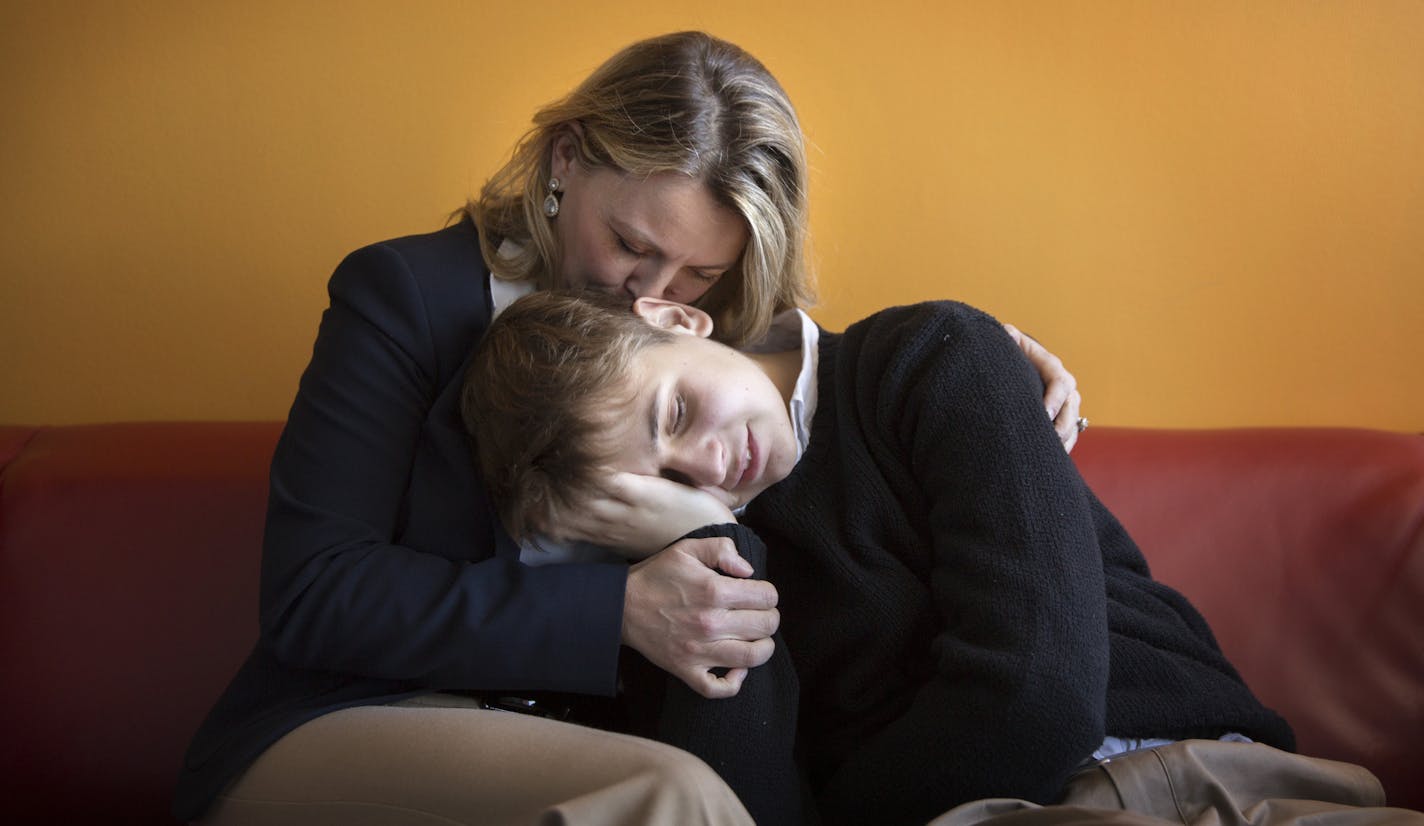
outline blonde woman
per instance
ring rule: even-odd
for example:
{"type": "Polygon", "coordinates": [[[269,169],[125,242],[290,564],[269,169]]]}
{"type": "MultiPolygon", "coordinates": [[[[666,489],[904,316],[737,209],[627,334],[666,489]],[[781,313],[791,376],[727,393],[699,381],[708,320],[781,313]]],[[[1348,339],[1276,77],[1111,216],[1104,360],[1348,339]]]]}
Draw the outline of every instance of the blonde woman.
{"type": "MultiPolygon", "coordinates": [[[[207,823],[646,823],[746,823],[750,817],[730,789],[701,761],[666,745],[577,723],[618,727],[611,707],[590,699],[617,694],[620,647],[628,646],[710,699],[736,695],[747,670],[768,661],[779,620],[775,588],[757,579],[727,539],[682,540],[667,527],[716,504],[672,482],[604,489],[575,526],[576,539],[659,551],[634,566],[601,561],[536,567],[502,529],[479,479],[460,419],[459,398],[465,358],[497,312],[524,293],[553,286],[584,286],[697,304],[711,314],[724,341],[743,346],[764,338],[776,313],[808,304],[806,165],[797,117],[782,88],[757,60],[730,43],[691,31],[641,41],[616,54],[566,97],[535,114],[534,127],[456,223],[438,232],[375,244],[353,253],[336,269],[313,353],[274,456],[264,550],[258,643],[195,737],[179,779],[174,813],[207,823]]],[[[1077,434],[1078,396],[1057,358],[1019,339],[1048,385],[1045,404],[1069,448],[1077,434]]]]}

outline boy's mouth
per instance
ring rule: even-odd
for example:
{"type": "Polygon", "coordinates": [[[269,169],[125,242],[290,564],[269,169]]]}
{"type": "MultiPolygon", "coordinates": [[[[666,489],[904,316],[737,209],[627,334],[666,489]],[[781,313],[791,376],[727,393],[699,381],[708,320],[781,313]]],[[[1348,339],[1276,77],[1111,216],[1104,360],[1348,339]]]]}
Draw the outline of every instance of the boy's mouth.
{"type": "Polygon", "coordinates": [[[746,440],[742,460],[741,472],[731,489],[735,490],[756,479],[760,451],[749,424],[746,431],[746,440]]]}

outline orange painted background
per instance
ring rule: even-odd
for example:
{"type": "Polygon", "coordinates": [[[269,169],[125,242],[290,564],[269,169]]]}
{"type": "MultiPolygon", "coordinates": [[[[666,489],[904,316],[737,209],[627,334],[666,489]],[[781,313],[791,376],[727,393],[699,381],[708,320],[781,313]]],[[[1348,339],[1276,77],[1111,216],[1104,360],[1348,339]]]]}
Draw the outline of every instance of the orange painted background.
{"type": "Polygon", "coordinates": [[[796,101],[812,145],[813,227],[822,301],[814,316],[834,329],[882,305],[936,297],[960,297],[1035,333],[1079,375],[1094,422],[1141,426],[1352,425],[1424,431],[1424,2],[812,2],[435,2],[34,2],[5,2],[0,59],[0,422],[49,424],[131,419],[282,418],[310,349],[329,273],[347,250],[386,237],[436,228],[500,163],[537,105],[561,94],[616,48],[647,34],[701,27],[746,46],[779,76],[796,101]]]}

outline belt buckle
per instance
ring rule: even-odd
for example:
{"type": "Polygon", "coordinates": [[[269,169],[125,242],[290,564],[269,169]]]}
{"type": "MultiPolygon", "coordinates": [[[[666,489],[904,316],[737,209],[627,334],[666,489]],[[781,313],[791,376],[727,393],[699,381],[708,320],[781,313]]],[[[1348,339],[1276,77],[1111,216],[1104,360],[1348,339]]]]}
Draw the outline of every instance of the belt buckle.
{"type": "Polygon", "coordinates": [[[507,695],[492,696],[480,695],[478,699],[481,708],[537,716],[565,722],[571,715],[570,706],[563,704],[555,704],[532,698],[507,695]]]}

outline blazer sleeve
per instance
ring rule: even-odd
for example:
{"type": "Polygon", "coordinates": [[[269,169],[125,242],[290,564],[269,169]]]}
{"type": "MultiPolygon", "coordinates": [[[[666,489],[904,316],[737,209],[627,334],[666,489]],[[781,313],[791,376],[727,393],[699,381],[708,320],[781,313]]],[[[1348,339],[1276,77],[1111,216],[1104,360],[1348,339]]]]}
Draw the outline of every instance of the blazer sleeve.
{"type": "MultiPolygon", "coordinates": [[[[398,544],[409,520],[409,497],[419,452],[433,450],[431,406],[452,379],[437,344],[435,312],[411,270],[409,257],[391,245],[375,245],[352,254],[338,267],[329,284],[330,303],[273,461],[261,584],[261,632],[279,660],[290,666],[406,681],[429,687],[563,690],[610,694],[615,689],[626,566],[616,564],[527,567],[495,555],[495,528],[478,535],[451,537],[441,552],[398,544]]],[[[433,463],[472,461],[462,435],[450,434],[449,449],[433,463]]],[[[420,495],[467,496],[471,490],[431,491],[426,485],[420,495]]],[[[477,489],[468,507],[489,508],[477,489]]],[[[472,299],[472,315],[485,306],[472,299]]]]}
{"type": "Polygon", "coordinates": [[[988,797],[1014,797],[1049,803],[1071,772],[1103,739],[1109,651],[1102,561],[1087,495],[1042,409],[1040,382],[996,321],[961,304],[930,305],[897,327],[877,387],[878,427],[909,469],[927,516],[928,554],[921,557],[937,615],[928,649],[927,675],[904,712],[855,750],[826,787],[830,796],[823,808],[853,822],[861,815],[873,819],[878,804],[933,817],[950,804],[988,797]]]}

